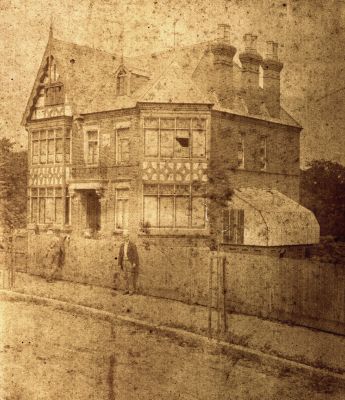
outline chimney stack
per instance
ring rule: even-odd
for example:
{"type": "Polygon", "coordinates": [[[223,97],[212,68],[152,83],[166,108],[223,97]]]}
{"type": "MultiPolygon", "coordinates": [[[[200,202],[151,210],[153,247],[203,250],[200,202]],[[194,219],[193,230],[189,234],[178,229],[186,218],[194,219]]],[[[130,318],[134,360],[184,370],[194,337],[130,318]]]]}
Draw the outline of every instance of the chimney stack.
{"type": "Polygon", "coordinates": [[[257,36],[249,33],[244,35],[245,48],[244,52],[240,53],[239,58],[242,65],[242,88],[243,92],[251,96],[259,91],[259,68],[262,61],[262,57],[257,51],[256,44],[257,40],[257,36]]]}
{"type": "Polygon", "coordinates": [[[230,26],[227,24],[218,24],[218,30],[217,39],[211,46],[211,50],[213,54],[214,75],[213,84],[213,88],[221,104],[226,107],[230,107],[233,96],[233,58],[236,53],[236,48],[231,45],[230,32],[230,26]]]}
{"type": "Polygon", "coordinates": [[[263,61],[262,67],[263,69],[263,81],[265,102],[268,110],[271,116],[276,118],[280,118],[280,73],[284,65],[279,61],[278,56],[278,43],[271,41],[267,41],[267,50],[266,57],[263,61]]]}

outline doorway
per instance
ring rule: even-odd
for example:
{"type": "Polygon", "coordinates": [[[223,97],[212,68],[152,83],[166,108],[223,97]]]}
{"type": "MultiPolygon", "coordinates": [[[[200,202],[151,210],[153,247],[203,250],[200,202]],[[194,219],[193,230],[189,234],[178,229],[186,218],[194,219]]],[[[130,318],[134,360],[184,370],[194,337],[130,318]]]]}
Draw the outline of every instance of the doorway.
{"type": "Polygon", "coordinates": [[[101,219],[101,210],[99,198],[94,190],[90,190],[85,193],[86,197],[86,227],[89,228],[92,232],[99,231],[101,227],[100,225],[101,219]]]}

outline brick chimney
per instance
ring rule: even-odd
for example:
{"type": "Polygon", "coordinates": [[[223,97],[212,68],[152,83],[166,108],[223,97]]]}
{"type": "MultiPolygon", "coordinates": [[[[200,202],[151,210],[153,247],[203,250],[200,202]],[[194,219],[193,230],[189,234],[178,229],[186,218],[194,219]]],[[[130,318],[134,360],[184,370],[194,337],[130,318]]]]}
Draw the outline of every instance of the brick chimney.
{"type": "Polygon", "coordinates": [[[259,72],[260,65],[262,64],[262,59],[261,55],[257,51],[257,36],[249,33],[246,33],[244,37],[245,48],[243,52],[239,54],[239,58],[242,65],[242,73],[241,77],[242,91],[248,106],[250,112],[257,113],[260,107],[260,103],[259,72]]]}
{"type": "Polygon", "coordinates": [[[211,50],[213,54],[214,73],[213,84],[213,88],[216,93],[219,100],[223,106],[230,108],[233,97],[233,58],[236,53],[236,48],[231,45],[230,34],[230,26],[227,24],[218,24],[218,36],[215,42],[211,46],[211,50]]]}
{"type": "Polygon", "coordinates": [[[262,65],[263,71],[263,82],[265,103],[268,110],[271,116],[274,117],[279,118],[280,114],[280,73],[284,65],[279,61],[278,56],[278,43],[271,41],[267,41],[267,53],[262,65]]]}

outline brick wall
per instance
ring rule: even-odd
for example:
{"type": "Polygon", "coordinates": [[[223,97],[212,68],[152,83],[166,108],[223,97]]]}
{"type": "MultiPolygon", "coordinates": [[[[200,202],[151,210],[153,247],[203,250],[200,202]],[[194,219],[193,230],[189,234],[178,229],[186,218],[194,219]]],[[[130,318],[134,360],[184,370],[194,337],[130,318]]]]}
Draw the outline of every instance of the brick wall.
{"type": "Polygon", "coordinates": [[[254,186],[258,188],[275,188],[294,200],[299,200],[299,133],[294,129],[276,124],[272,124],[243,117],[233,116],[213,112],[212,119],[211,152],[211,159],[216,160],[218,168],[222,171],[228,171],[230,184],[234,187],[249,186],[254,186]],[[263,135],[267,139],[267,167],[265,171],[260,171],[260,139],[263,135]],[[244,169],[237,169],[237,155],[240,133],[244,133],[244,169]]]}

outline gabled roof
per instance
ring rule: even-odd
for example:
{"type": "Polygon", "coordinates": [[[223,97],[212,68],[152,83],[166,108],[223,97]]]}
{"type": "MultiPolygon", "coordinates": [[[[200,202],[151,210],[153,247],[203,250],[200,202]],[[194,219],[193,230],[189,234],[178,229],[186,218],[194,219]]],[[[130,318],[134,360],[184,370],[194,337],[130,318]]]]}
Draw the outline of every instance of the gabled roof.
{"type": "MultiPolygon", "coordinates": [[[[83,114],[135,107],[138,102],[184,103],[199,104],[213,104],[215,110],[241,115],[248,116],[248,107],[240,92],[240,83],[241,67],[235,63],[234,72],[234,86],[237,93],[231,107],[225,107],[218,100],[214,93],[210,91],[207,78],[202,73],[205,68],[212,74],[213,68],[213,58],[210,48],[211,41],[143,56],[128,58],[89,47],[66,42],[50,37],[32,92],[23,117],[24,124],[34,104],[34,99],[47,63],[48,54],[52,54],[58,67],[61,79],[64,85],[68,104],[72,107],[72,114],[83,114]],[[129,96],[116,96],[116,74],[121,65],[132,73],[143,77],[139,87],[129,96]]],[[[261,107],[259,115],[251,116],[274,122],[300,127],[285,111],[281,110],[280,119],[271,118],[265,107],[261,107]]]]}
{"type": "Polygon", "coordinates": [[[146,91],[139,99],[140,102],[169,103],[212,104],[212,102],[206,95],[201,92],[192,80],[178,64],[176,61],[173,61],[155,82],[151,83],[146,91]]]}

